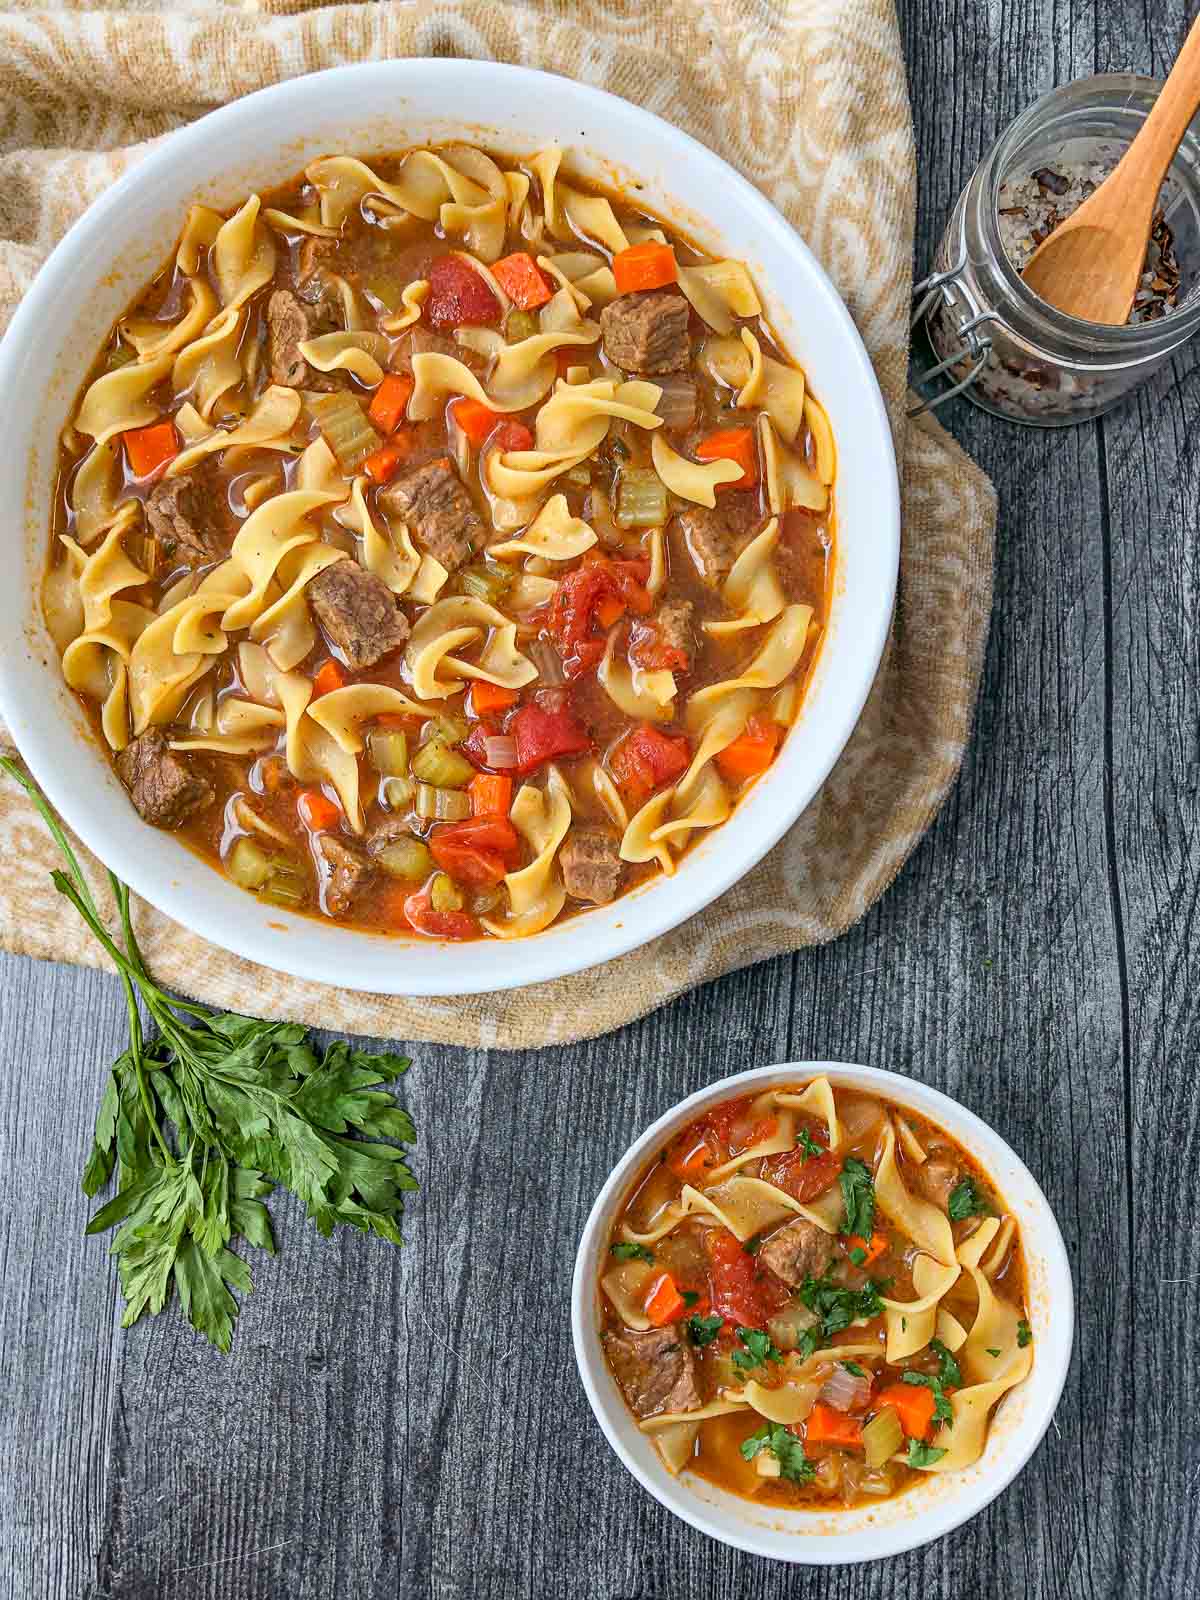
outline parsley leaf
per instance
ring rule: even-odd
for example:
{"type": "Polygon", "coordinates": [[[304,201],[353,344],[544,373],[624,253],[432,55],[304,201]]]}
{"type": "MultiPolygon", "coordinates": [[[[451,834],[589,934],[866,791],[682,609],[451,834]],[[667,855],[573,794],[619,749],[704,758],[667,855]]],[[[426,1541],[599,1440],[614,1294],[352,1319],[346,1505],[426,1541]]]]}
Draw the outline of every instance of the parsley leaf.
{"type": "Polygon", "coordinates": [[[873,1232],[875,1205],[875,1191],[871,1169],[857,1157],[847,1157],[838,1180],[845,1208],[845,1218],[840,1231],[845,1235],[854,1235],[869,1240],[873,1232]]]}
{"type": "Polygon", "coordinates": [[[743,1348],[735,1350],[732,1355],[733,1364],[744,1372],[748,1371],[769,1361],[780,1362],[783,1356],[767,1333],[755,1329],[739,1326],[736,1331],[736,1336],[743,1348]]]}
{"type": "Polygon", "coordinates": [[[908,1451],[906,1459],[909,1466],[916,1468],[926,1467],[935,1463],[947,1454],[946,1448],[937,1448],[915,1438],[910,1438],[908,1451]]]}
{"type": "Polygon", "coordinates": [[[761,1237],[755,1236],[745,1242],[742,1247],[746,1254],[756,1257],[762,1246],[763,1241],[761,1237]]]}
{"type": "Polygon", "coordinates": [[[740,1454],[749,1462],[764,1448],[778,1460],[783,1478],[798,1484],[810,1482],[815,1474],[815,1464],[806,1456],[802,1441],[786,1427],[778,1424],[765,1424],[740,1445],[740,1454]]]}
{"type": "Polygon", "coordinates": [[[707,1317],[696,1315],[689,1317],[686,1324],[691,1343],[698,1348],[706,1346],[716,1339],[724,1323],[724,1318],[717,1313],[707,1317]]]}
{"type": "Polygon", "coordinates": [[[274,1236],[264,1199],[276,1185],[291,1189],[325,1237],[340,1223],[399,1244],[405,1193],[418,1187],[401,1148],[416,1138],[411,1118],[380,1085],[391,1084],[409,1068],[408,1059],[336,1041],[319,1054],[305,1027],[224,1013],[172,997],[153,980],[134,937],[128,888],[109,872],[120,925],[116,934],[105,925],[68,839],[44,797],[14,762],[0,756],[0,768],[25,788],[67,862],[51,878],[114,963],[125,991],[130,1043],[110,1070],[81,1184],[91,1198],[115,1180],[116,1193],[91,1217],[89,1235],[117,1228],[111,1248],[125,1301],[122,1326],[164,1309],[174,1290],[187,1320],[220,1350],[229,1352],[241,1295],[253,1289],[249,1269],[232,1247],[239,1240],[273,1254],[274,1236]],[[156,1032],[149,1038],[143,1028],[147,1013],[156,1032]]]}
{"type": "Polygon", "coordinates": [[[986,1351],[992,1358],[999,1358],[1001,1352],[999,1348],[990,1347],[986,1347],[986,1351]]]}
{"type": "Polygon", "coordinates": [[[928,1387],[932,1392],[935,1400],[933,1420],[953,1427],[953,1415],[948,1398],[944,1392],[941,1378],[911,1370],[903,1372],[902,1381],[908,1385],[928,1387]]]}
{"type": "Polygon", "coordinates": [[[685,1306],[689,1308],[695,1306],[698,1302],[700,1298],[700,1294],[696,1291],[682,1290],[680,1293],[685,1306]]]}
{"type": "Polygon", "coordinates": [[[1019,1320],[1017,1328],[1017,1343],[1019,1348],[1026,1348],[1032,1341],[1033,1335],[1029,1324],[1027,1320],[1023,1318],[1019,1320]]]}
{"type": "Polygon", "coordinates": [[[839,1362],[842,1367],[856,1377],[864,1377],[868,1376],[867,1372],[858,1362],[851,1360],[839,1362]]]}
{"type": "Polygon", "coordinates": [[[847,1289],[832,1280],[832,1264],[820,1278],[806,1277],[798,1292],[802,1304],[819,1318],[819,1323],[801,1332],[798,1348],[804,1360],[829,1343],[833,1336],[861,1318],[867,1320],[882,1315],[884,1309],[879,1292],[888,1287],[888,1280],[871,1280],[862,1289],[847,1289]]]}
{"type": "Polygon", "coordinates": [[[950,1221],[960,1221],[973,1216],[989,1215],[991,1211],[990,1205],[978,1194],[974,1179],[965,1176],[950,1192],[947,1208],[950,1221]]]}
{"type": "Polygon", "coordinates": [[[956,1387],[961,1385],[962,1381],[961,1371],[955,1355],[938,1338],[932,1338],[929,1343],[929,1347],[939,1360],[939,1378],[942,1383],[956,1387]]]}
{"type": "Polygon", "coordinates": [[[644,1244],[630,1241],[618,1241],[611,1246],[611,1252],[618,1260],[625,1262],[637,1260],[647,1262],[653,1262],[653,1253],[644,1244]]]}
{"type": "Polygon", "coordinates": [[[803,1153],[805,1162],[828,1153],[826,1149],[815,1140],[807,1128],[802,1128],[796,1138],[796,1143],[803,1153]]]}
{"type": "Polygon", "coordinates": [[[855,1246],[849,1250],[849,1258],[853,1265],[861,1267],[867,1261],[867,1251],[860,1246],[855,1246]]]}

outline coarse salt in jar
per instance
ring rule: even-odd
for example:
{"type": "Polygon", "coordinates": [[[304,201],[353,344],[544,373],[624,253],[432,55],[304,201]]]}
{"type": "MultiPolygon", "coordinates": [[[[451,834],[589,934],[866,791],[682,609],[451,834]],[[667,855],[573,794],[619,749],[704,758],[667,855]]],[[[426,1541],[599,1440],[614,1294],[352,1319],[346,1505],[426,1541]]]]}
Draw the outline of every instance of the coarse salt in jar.
{"type": "Polygon", "coordinates": [[[923,320],[936,362],[918,381],[925,398],[918,411],[932,409],[959,392],[999,417],[1040,426],[1065,426],[1097,416],[1148,379],[1200,325],[1200,139],[1195,122],[1188,130],[1162,187],[1144,269],[1130,321],[1122,327],[1091,323],[1062,313],[1035,294],[1019,274],[1036,247],[1108,175],[1137,133],[1161,88],[1159,81],[1131,74],[1104,74],[1054,89],[1018,116],[979,166],[959,199],[936,251],[933,273],[915,288],[914,326],[923,320]]]}

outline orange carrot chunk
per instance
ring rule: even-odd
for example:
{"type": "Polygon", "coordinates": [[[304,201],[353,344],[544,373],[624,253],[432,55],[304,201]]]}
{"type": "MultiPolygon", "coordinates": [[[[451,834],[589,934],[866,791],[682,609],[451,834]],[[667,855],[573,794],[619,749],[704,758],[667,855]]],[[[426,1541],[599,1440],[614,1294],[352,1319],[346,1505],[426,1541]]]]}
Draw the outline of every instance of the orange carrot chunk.
{"type": "Polygon", "coordinates": [[[518,698],[518,692],[503,686],[491,684],[482,680],[476,680],[470,692],[471,706],[475,715],[479,717],[490,715],[506,709],[515,704],[518,698]]]}
{"type": "Polygon", "coordinates": [[[126,431],[122,436],[130,468],[136,478],[145,478],[164,466],[180,452],[180,439],[174,424],[169,418],[139,429],[126,431]]]}
{"type": "Polygon", "coordinates": [[[500,816],[507,817],[510,809],[512,792],[512,780],[507,775],[481,774],[469,782],[468,791],[471,801],[473,815],[477,817],[500,816]]]}
{"type": "Polygon", "coordinates": [[[874,1231],[869,1242],[857,1234],[849,1236],[848,1242],[852,1250],[857,1249],[864,1251],[864,1259],[856,1263],[860,1268],[871,1264],[887,1250],[887,1240],[886,1235],[878,1231],[874,1231]]]}
{"type": "Polygon", "coordinates": [[[862,1425],[859,1420],[824,1402],[817,1402],[809,1414],[806,1427],[806,1443],[851,1448],[862,1446],[862,1425]]]}
{"type": "Polygon", "coordinates": [[[718,490],[752,488],[758,482],[758,456],[753,430],[745,427],[714,431],[695,446],[695,454],[700,461],[729,460],[742,468],[741,478],[715,486],[718,490]]]}
{"type": "Polygon", "coordinates": [[[677,267],[673,247],[650,240],[630,247],[613,256],[612,268],[618,294],[657,289],[678,282],[677,267]]]}
{"type": "Polygon", "coordinates": [[[518,309],[529,311],[534,310],[549,302],[553,293],[542,273],[527,252],[516,252],[494,263],[491,270],[499,283],[518,309]]]}
{"type": "Polygon", "coordinates": [[[756,715],[750,719],[741,735],[716,756],[716,763],[721,774],[731,782],[741,782],[757,776],[768,769],[775,756],[780,733],[779,725],[769,718],[756,715]]]}
{"type": "Polygon", "coordinates": [[[412,376],[390,373],[385,375],[375,392],[368,411],[369,420],[384,436],[393,433],[405,416],[407,406],[415,385],[412,376]]]}
{"type": "Polygon", "coordinates": [[[324,831],[336,827],[340,819],[341,813],[339,808],[319,790],[301,790],[297,798],[297,809],[300,817],[306,828],[314,832],[324,831]]]}
{"type": "Polygon", "coordinates": [[[874,1405],[877,1410],[889,1406],[897,1412],[904,1434],[908,1437],[926,1441],[929,1437],[936,1401],[930,1388],[913,1385],[897,1384],[883,1388],[875,1398],[874,1405]]]}
{"type": "Polygon", "coordinates": [[[453,419],[474,447],[481,448],[496,426],[503,420],[501,416],[481,403],[466,397],[460,397],[451,404],[449,411],[453,419]]]}
{"type": "Polygon", "coordinates": [[[413,443],[412,435],[402,430],[369,455],[363,463],[363,471],[374,484],[383,484],[389,481],[399,467],[411,454],[413,443]]]}
{"type": "Polygon", "coordinates": [[[347,681],[346,673],[339,663],[329,658],[318,670],[313,679],[313,687],[314,699],[346,686],[347,681]]]}
{"type": "Polygon", "coordinates": [[[645,1303],[645,1314],[653,1326],[662,1327],[678,1320],[687,1312],[687,1306],[671,1274],[664,1273],[652,1284],[645,1303]]]}

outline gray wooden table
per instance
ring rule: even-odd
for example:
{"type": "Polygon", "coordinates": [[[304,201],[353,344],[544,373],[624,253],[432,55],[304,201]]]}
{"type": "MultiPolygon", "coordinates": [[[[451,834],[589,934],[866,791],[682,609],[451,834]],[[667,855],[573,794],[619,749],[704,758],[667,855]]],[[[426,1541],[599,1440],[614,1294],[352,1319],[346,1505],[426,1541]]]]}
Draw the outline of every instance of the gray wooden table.
{"type": "MultiPolygon", "coordinates": [[[[405,1094],[422,1130],[417,1195],[402,1252],[355,1236],[324,1244],[288,1206],[276,1205],[281,1257],[259,1266],[230,1359],[218,1357],[171,1315],[122,1334],[105,1244],[81,1236],[89,1209],[76,1182],[105,1069],[125,1036],[124,1008],[115,979],[11,959],[0,962],[0,1239],[0,1593],[26,1600],[316,1600],[587,1597],[608,1600],[769,1600],[785,1596],[943,1600],[1194,1598],[1200,1561],[1200,1242],[1193,1195],[1200,1156],[1196,934],[1200,852],[1199,351],[1190,352],[1121,412],[1075,431],[1041,434],[997,423],[959,404],[948,420],[998,484],[1002,507],[994,620],[973,749],[942,817],[882,905],[839,944],[737,974],[595,1044],[521,1056],[417,1046],[405,1094]],[[900,1068],[961,1098],[998,1128],[1041,1179],[1063,1227],[1079,1287],[1077,1351],[1056,1423],[1018,1483],[958,1535],[887,1565],[824,1571],[780,1567],[724,1550],[671,1518],[634,1484],[603,1443],[575,1376],[566,1314],[574,1243],[592,1197],[632,1134],[680,1096],[736,1068],[816,1055],[900,1068]]],[[[1052,84],[1109,67],[1164,72],[1188,20],[1181,0],[904,0],[903,15],[922,163],[918,265],[927,260],[948,208],[978,158],[1019,108],[1052,84]]]]}

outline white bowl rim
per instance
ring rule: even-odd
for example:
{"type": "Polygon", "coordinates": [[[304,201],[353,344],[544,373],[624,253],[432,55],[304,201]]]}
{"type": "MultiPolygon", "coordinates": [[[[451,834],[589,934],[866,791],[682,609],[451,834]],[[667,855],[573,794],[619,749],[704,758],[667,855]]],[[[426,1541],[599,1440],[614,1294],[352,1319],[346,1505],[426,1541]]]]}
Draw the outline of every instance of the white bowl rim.
{"type": "MultiPolygon", "coordinates": [[[[1074,1290],[1068,1255],[1057,1220],[1039,1184],[1007,1142],[977,1114],[936,1088],[888,1070],[848,1062],[794,1061],[753,1068],[708,1084],[668,1109],[647,1128],[616,1163],[590,1210],[577,1250],[571,1293],[572,1336],[578,1372],[591,1409],[613,1451],[631,1474],[663,1507],[711,1538],[753,1555],[803,1565],[836,1565],[885,1559],[918,1548],[950,1533],[987,1507],[1028,1464],[1050,1425],[1065,1384],[1073,1348],[1074,1290]],[[1042,1258],[1057,1311],[1051,1336],[1039,1329],[1035,1370],[1042,1393],[1041,1404],[1012,1459],[972,1489],[887,1527],[858,1535],[870,1548],[864,1553],[831,1547],[840,1534],[762,1529],[743,1534],[714,1526],[704,1502],[662,1466],[649,1473],[628,1451],[611,1418],[629,1416],[601,1354],[596,1324],[596,1260],[618,1202],[639,1170],[668,1137],[709,1106],[762,1083],[807,1080],[825,1074],[836,1084],[871,1090],[940,1124],[989,1170],[989,1158],[979,1150],[990,1145],[992,1158],[1003,1158],[1036,1205],[1038,1238],[1033,1241],[1024,1222],[1021,1235],[1027,1255],[1042,1258]]],[[[904,1505],[913,1508],[919,1487],[904,1495],[904,1505]]]]}
{"type": "MultiPolygon", "coordinates": [[[[283,81],[231,102],[173,132],[94,201],[53,250],[20,304],[0,345],[0,396],[17,391],[12,376],[38,334],[38,324],[72,288],[76,258],[103,249],[108,222],[140,184],[169,172],[181,155],[220,144],[275,105],[290,102],[319,82],[347,90],[352,105],[354,84],[382,75],[391,84],[441,77],[462,83],[508,80],[514,96],[551,84],[600,116],[630,118],[653,140],[666,141],[713,171],[713,177],[806,269],[806,290],[822,300],[819,313],[838,324],[857,370],[854,381],[863,402],[863,429],[876,434],[887,469],[885,523],[875,530],[882,552],[878,587],[866,597],[866,641],[857,663],[847,664],[841,677],[843,712],[825,723],[826,766],[801,766],[788,787],[792,800],[749,830],[732,829],[700,869],[639,887],[634,913],[601,931],[588,910],[571,923],[587,923],[598,939],[553,937],[555,926],[521,942],[520,961],[481,961],[480,971],[454,954],[471,946],[440,946],[446,959],[414,973],[398,958],[394,978],[371,964],[368,981],[355,979],[354,951],[381,937],[355,930],[334,929],[346,952],[335,982],[346,989],[417,996],[471,994],[533,985],[602,964],[662,936],[701,911],[751,871],[794,823],[833,769],[858,722],[876,676],[889,633],[897,583],[900,541],[899,485],[890,425],[870,358],[844,303],[810,248],[770,201],[732,167],[682,129],[607,91],[539,70],[502,63],[444,58],[405,58],[335,67],[283,81]]],[[[141,856],[111,838],[54,760],[37,711],[7,689],[4,659],[0,653],[0,711],[29,769],[57,812],[92,852],[156,909],[223,950],[300,978],[330,983],[327,950],[276,938],[267,952],[263,932],[224,917],[190,897],[187,884],[158,878],[141,856]]],[[[305,926],[313,921],[276,910],[273,927],[305,926]]],[[[389,936],[385,943],[397,952],[435,943],[389,936]]],[[[588,148],[603,146],[602,134],[588,148]]]]}

